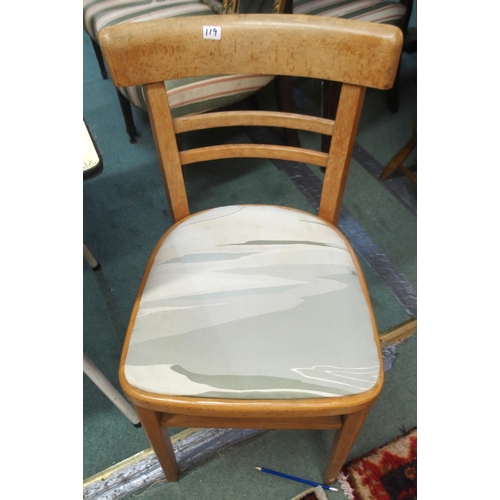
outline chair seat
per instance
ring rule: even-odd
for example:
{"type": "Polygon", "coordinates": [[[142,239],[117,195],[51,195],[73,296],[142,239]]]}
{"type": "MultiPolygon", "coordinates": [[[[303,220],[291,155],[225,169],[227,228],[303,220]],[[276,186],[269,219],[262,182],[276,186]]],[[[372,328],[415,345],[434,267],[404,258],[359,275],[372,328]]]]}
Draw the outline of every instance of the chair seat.
{"type": "Polygon", "coordinates": [[[379,378],[380,365],[374,324],[352,251],[339,231],[315,216],[301,211],[266,205],[242,205],[211,209],[186,218],[171,229],[157,247],[132,327],[124,371],[127,382],[141,390],[166,395],[240,399],[285,399],[342,396],[362,393],[372,388],[379,378]]]}

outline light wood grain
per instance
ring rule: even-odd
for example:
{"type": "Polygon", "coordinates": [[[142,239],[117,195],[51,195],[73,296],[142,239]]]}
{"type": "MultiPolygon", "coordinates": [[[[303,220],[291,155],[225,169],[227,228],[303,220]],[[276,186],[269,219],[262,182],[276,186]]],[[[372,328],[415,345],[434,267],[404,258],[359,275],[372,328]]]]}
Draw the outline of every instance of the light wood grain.
{"type": "Polygon", "coordinates": [[[194,149],[180,153],[180,159],[182,165],[199,162],[219,159],[242,158],[263,158],[296,161],[312,164],[323,167],[327,166],[328,155],[317,151],[285,146],[271,145],[256,145],[238,144],[236,145],[220,145],[194,149]]]}
{"type": "Polygon", "coordinates": [[[350,451],[369,411],[365,410],[343,416],[341,428],[335,432],[329,455],[327,462],[327,467],[324,474],[324,480],[325,484],[332,484],[336,479],[342,467],[346,461],[350,451]]]}
{"type": "Polygon", "coordinates": [[[205,428],[242,428],[265,429],[340,429],[342,426],[342,418],[339,416],[319,417],[315,418],[297,419],[283,417],[279,418],[266,418],[256,417],[250,419],[247,417],[241,419],[237,418],[206,417],[202,418],[183,415],[176,415],[162,414],[161,425],[167,427],[193,427],[195,426],[205,428]]]}
{"type": "Polygon", "coordinates": [[[148,101],[150,119],[157,151],[159,157],[162,174],[168,199],[171,217],[174,222],[181,220],[189,214],[189,208],[182,169],[177,147],[177,142],[174,130],[164,84],[163,82],[148,84],[146,87],[146,93],[148,101]]]}
{"type": "Polygon", "coordinates": [[[319,16],[276,14],[223,15],[216,19],[222,31],[221,41],[203,39],[203,25],[214,25],[214,16],[181,17],[148,22],[147,32],[143,27],[143,23],[131,23],[107,27],[100,32],[99,39],[114,85],[122,87],[183,78],[188,64],[190,76],[201,76],[244,73],[253,74],[302,76],[342,82],[382,89],[389,89],[393,84],[399,61],[403,33],[397,28],[387,25],[319,16]],[[313,55],[309,47],[314,47],[313,55]]]}
{"type": "Polygon", "coordinates": [[[267,126],[296,129],[328,135],[333,134],[334,121],[327,119],[306,115],[299,115],[292,113],[268,111],[221,111],[208,114],[184,116],[174,120],[174,127],[176,134],[208,128],[236,126],[267,126]]]}
{"type": "Polygon", "coordinates": [[[178,480],[179,470],[172,443],[170,439],[164,439],[164,434],[162,433],[160,425],[161,414],[138,406],[135,406],[145,432],[154,450],[160,464],[168,480],[174,482],[178,480]]]}

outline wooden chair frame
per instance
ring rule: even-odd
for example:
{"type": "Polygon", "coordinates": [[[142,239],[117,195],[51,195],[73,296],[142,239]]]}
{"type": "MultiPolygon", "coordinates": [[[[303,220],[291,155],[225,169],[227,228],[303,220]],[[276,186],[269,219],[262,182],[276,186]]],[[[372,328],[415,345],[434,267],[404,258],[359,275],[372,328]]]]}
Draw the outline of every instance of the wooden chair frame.
{"type": "MultiPolygon", "coordinates": [[[[402,31],[392,26],[315,16],[260,14],[223,16],[216,20],[223,32],[220,40],[203,40],[203,25],[213,25],[214,18],[190,17],[115,26],[103,29],[99,39],[115,86],[146,85],[150,117],[173,222],[183,221],[190,214],[182,169],[183,165],[199,161],[238,157],[271,158],[306,162],[326,168],[318,217],[331,224],[337,224],[351,155],[366,87],[390,89],[397,71],[402,44],[402,31]],[[277,112],[254,111],[220,112],[171,119],[164,81],[189,76],[250,73],[308,77],[343,82],[336,120],[277,112]],[[213,146],[184,151],[178,151],[176,135],[188,131],[232,125],[253,125],[297,129],[333,136],[329,153],[287,146],[242,144],[213,146]]],[[[120,382],[126,394],[133,403],[168,481],[177,481],[179,471],[168,432],[162,432],[162,427],[260,428],[269,429],[336,429],[324,477],[327,484],[334,482],[371,407],[379,395],[383,385],[383,365],[379,343],[380,374],[373,389],[356,395],[325,398],[281,400],[254,400],[169,396],[145,392],[130,385],[124,376],[124,361],[131,331],[129,327],[120,366],[120,382]]],[[[133,319],[139,306],[138,298],[132,313],[133,319]]],[[[371,310],[374,331],[378,342],[374,316],[371,310]]],[[[139,291],[139,299],[145,285],[145,278],[139,291]]],[[[364,291],[368,298],[367,286],[362,280],[364,291]]]]}

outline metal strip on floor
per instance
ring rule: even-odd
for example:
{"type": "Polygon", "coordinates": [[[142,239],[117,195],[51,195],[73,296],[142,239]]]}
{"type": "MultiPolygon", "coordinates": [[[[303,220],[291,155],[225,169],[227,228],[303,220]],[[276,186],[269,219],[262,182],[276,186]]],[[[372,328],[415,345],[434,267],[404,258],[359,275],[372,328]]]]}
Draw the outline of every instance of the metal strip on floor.
{"type": "MultiPolygon", "coordinates": [[[[112,469],[95,476],[84,482],[83,493],[83,498],[87,500],[116,500],[157,482],[166,480],[160,465],[152,449],[142,452],[112,469]]],[[[186,469],[194,463],[213,454],[265,431],[258,429],[190,429],[186,432],[181,432],[179,436],[172,438],[174,450],[179,467],[181,471],[186,469]]]]}

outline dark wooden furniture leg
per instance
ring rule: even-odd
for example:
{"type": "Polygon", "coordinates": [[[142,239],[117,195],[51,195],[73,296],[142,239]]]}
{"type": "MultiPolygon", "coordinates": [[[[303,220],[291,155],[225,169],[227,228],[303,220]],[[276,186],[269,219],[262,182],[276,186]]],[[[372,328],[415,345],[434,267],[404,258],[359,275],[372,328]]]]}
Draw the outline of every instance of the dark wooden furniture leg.
{"type": "Polygon", "coordinates": [[[398,112],[399,108],[399,82],[400,68],[401,60],[396,74],[396,75],[393,87],[387,91],[388,93],[388,99],[387,103],[389,112],[394,114],[398,112]]]}
{"type": "Polygon", "coordinates": [[[133,118],[131,105],[129,101],[124,97],[118,89],[116,89],[120,105],[125,122],[127,132],[130,138],[130,143],[137,143],[136,137],[139,135],[136,129],[133,118]]]}
{"type": "MultiPolygon", "coordinates": [[[[275,80],[275,87],[276,99],[280,110],[286,112],[293,112],[292,85],[292,77],[278,76],[275,80]]],[[[285,129],[286,139],[289,146],[300,147],[300,142],[297,130],[285,129]]],[[[286,0],[284,12],[286,14],[293,14],[293,0],[286,0]]]]}
{"type": "MultiPolygon", "coordinates": [[[[322,81],[322,117],[334,120],[336,116],[338,104],[340,96],[341,84],[336,82],[326,81],[322,81]]],[[[330,147],[331,136],[322,136],[321,149],[324,152],[328,152],[330,147]]]]}
{"type": "Polygon", "coordinates": [[[101,74],[103,79],[107,79],[108,76],[102,52],[98,43],[93,40],[91,40],[94,51],[98,62],[101,74]]]}
{"type": "MultiPolygon", "coordinates": [[[[279,76],[275,78],[275,90],[277,103],[280,111],[289,112],[293,112],[292,85],[292,78],[287,76],[279,76]]],[[[298,135],[297,130],[287,128],[285,131],[287,141],[289,146],[300,147],[300,141],[298,135]]]]}
{"type": "MultiPolygon", "coordinates": [[[[404,40],[403,51],[410,53],[412,52],[407,50],[408,44],[411,44],[413,39],[413,29],[407,29],[412,12],[413,6],[413,0],[399,0],[399,4],[405,5],[406,9],[406,14],[399,25],[404,35],[404,40]]],[[[392,113],[397,113],[399,109],[399,82],[401,59],[400,60],[397,72],[393,86],[388,92],[388,110],[392,113]]]]}

